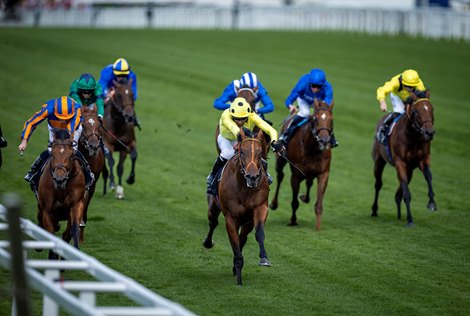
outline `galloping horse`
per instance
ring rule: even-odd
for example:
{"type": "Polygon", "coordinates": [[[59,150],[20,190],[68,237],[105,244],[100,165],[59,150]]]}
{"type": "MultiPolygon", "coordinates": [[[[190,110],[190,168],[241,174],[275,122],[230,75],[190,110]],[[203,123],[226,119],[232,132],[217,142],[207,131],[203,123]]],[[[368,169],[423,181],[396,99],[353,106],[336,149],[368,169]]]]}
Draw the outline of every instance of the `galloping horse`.
{"type": "MultiPolygon", "coordinates": [[[[379,192],[382,186],[382,173],[387,162],[396,168],[399,185],[395,195],[395,200],[397,207],[397,218],[401,220],[401,201],[404,200],[407,208],[407,227],[414,226],[413,220],[410,207],[411,195],[408,185],[411,182],[413,170],[418,167],[423,173],[428,186],[428,194],[429,200],[427,206],[429,210],[437,210],[432,185],[432,175],[430,167],[431,156],[430,151],[431,140],[433,139],[434,132],[433,121],[434,123],[433,108],[429,100],[430,99],[413,97],[413,102],[406,106],[406,112],[398,118],[388,140],[388,148],[375,139],[372,151],[372,159],[374,160],[375,194],[374,202],[372,206],[372,216],[376,217],[378,209],[378,200],[379,192]]],[[[377,130],[382,123],[385,117],[380,120],[377,130]]]]}
{"type": "Polygon", "coordinates": [[[241,273],[244,263],[242,252],[243,248],[247,241],[248,234],[255,228],[255,235],[259,246],[260,266],[271,266],[264,245],[264,226],[267,218],[268,208],[268,198],[269,188],[267,176],[262,167],[261,158],[263,149],[261,143],[264,134],[261,130],[254,138],[249,130],[245,129],[240,131],[238,139],[238,151],[226,164],[222,178],[218,184],[218,196],[208,195],[208,209],[209,231],[207,236],[203,242],[203,246],[208,249],[213,247],[212,235],[218,224],[218,216],[222,210],[225,217],[227,233],[230,241],[234,256],[233,265],[233,274],[237,277],[237,285],[242,285],[242,278],[241,273]]]}
{"type": "Polygon", "coordinates": [[[83,214],[83,222],[85,225],[81,224],[80,237],[80,242],[84,242],[84,231],[87,220],[87,213],[89,205],[95,191],[96,183],[100,176],[105,163],[104,153],[101,145],[102,141],[102,132],[100,126],[101,125],[97,114],[97,110],[95,105],[89,106],[82,106],[82,133],[79,142],[79,149],[86,159],[94,176],[94,181],[92,185],[89,189],[88,195],[83,214]]]}
{"type": "MultiPolygon", "coordinates": [[[[68,131],[64,129],[56,129],[54,132],[54,138],[50,145],[51,151],[51,156],[46,163],[39,181],[38,192],[38,209],[37,218],[40,226],[52,234],[55,234],[60,228],[59,221],[67,220],[67,227],[61,236],[68,243],[73,237],[73,244],[78,250],[79,246],[79,238],[80,230],[79,225],[81,221],[86,202],[85,190],[85,177],[79,162],[75,157],[73,147],[75,144],[72,137],[68,131]]],[[[49,250],[49,259],[57,259],[58,255],[49,250]]]]}
{"type": "MultiPolygon", "coordinates": [[[[124,162],[129,151],[131,159],[131,171],[126,181],[129,185],[135,183],[135,165],[137,157],[136,140],[134,130],[134,100],[132,86],[132,79],[123,84],[114,81],[114,93],[106,103],[103,123],[106,133],[104,133],[104,142],[110,153],[107,158],[109,170],[109,185],[112,190],[115,186],[113,170],[114,166],[113,151],[119,151],[119,161],[117,166],[118,184],[116,191],[116,198],[120,199],[124,198],[124,193],[122,185],[122,178],[124,167],[124,162]]],[[[104,191],[106,195],[106,187],[108,176],[108,170],[105,165],[103,169],[104,191]]]]}
{"type": "MultiPolygon", "coordinates": [[[[292,137],[286,151],[287,158],[291,162],[292,214],[289,225],[298,225],[297,221],[296,212],[299,206],[298,196],[300,184],[303,180],[306,180],[307,193],[300,196],[301,200],[307,204],[310,200],[310,191],[314,179],[317,178],[317,199],[315,204],[316,224],[316,229],[320,231],[321,220],[321,216],[323,212],[323,199],[327,186],[332,155],[331,154],[330,140],[333,124],[333,113],[332,115],[333,103],[330,107],[326,103],[315,100],[313,115],[309,116],[306,123],[299,127],[297,131],[292,137]]],[[[283,169],[287,161],[284,157],[280,156],[276,158],[277,185],[275,194],[269,207],[274,210],[278,208],[278,196],[281,183],[284,177],[283,169]]],[[[291,117],[284,122],[280,132],[285,131],[293,117],[291,117]]]]}

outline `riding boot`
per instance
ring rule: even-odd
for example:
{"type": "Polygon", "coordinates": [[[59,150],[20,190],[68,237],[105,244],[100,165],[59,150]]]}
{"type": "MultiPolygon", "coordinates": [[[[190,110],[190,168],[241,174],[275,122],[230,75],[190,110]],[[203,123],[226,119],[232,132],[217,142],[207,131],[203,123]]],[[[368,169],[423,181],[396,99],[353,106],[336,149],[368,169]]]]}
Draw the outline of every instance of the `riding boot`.
{"type": "Polygon", "coordinates": [[[285,131],[280,135],[279,140],[286,148],[291,137],[292,137],[299,126],[299,124],[302,120],[304,118],[298,115],[295,115],[294,117],[285,131]]]}
{"type": "Polygon", "coordinates": [[[0,125],[0,148],[8,147],[7,146],[7,142],[5,138],[3,137],[3,133],[0,125]]]}
{"type": "Polygon", "coordinates": [[[44,164],[47,160],[50,155],[49,151],[45,150],[39,155],[33,163],[30,170],[26,175],[24,178],[26,181],[30,183],[31,190],[32,190],[36,197],[37,199],[38,195],[37,191],[38,189],[38,175],[40,172],[44,164]]]}
{"type": "Polygon", "coordinates": [[[376,136],[379,143],[384,144],[386,143],[387,136],[390,125],[393,120],[395,116],[394,113],[390,113],[384,120],[382,124],[379,128],[376,136]]]}
{"type": "Polygon", "coordinates": [[[75,155],[79,161],[82,166],[84,170],[85,176],[85,182],[86,190],[88,191],[95,179],[94,180],[94,175],[90,168],[90,167],[87,161],[84,157],[82,153],[78,150],[75,153],[75,155]]]}
{"type": "Polygon", "coordinates": [[[225,165],[228,160],[220,156],[216,159],[211,172],[207,178],[206,182],[207,186],[207,193],[210,194],[215,194],[212,189],[213,183],[217,174],[225,165]]]}
{"type": "Polygon", "coordinates": [[[333,132],[331,134],[330,140],[330,144],[331,148],[334,148],[338,146],[339,144],[333,132]]]}
{"type": "Polygon", "coordinates": [[[268,179],[268,184],[271,185],[273,181],[272,177],[269,173],[268,168],[268,164],[267,160],[266,160],[262,158],[261,160],[262,164],[263,167],[267,175],[268,179]]]}

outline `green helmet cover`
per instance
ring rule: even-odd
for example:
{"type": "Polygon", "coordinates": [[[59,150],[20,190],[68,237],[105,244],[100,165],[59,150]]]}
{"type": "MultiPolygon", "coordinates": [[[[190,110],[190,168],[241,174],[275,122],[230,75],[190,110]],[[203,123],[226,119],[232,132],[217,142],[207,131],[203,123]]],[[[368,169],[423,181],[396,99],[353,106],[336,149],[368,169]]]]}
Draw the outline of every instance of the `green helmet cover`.
{"type": "Polygon", "coordinates": [[[92,75],[88,73],[83,73],[78,80],[77,87],[78,90],[95,90],[97,84],[95,79],[92,75]]]}

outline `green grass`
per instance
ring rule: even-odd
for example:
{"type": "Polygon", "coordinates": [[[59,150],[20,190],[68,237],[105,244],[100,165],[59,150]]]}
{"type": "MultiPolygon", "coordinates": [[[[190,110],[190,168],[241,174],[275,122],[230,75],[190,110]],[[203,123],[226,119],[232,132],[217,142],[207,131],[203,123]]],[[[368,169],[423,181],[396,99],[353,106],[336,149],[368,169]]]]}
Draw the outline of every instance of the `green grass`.
{"type": "MultiPolygon", "coordinates": [[[[47,133],[45,123],[36,130],[23,157],[16,150],[23,124],[45,101],[67,93],[71,81],[83,72],[90,72],[98,77],[102,67],[120,57],[126,57],[138,76],[139,96],[136,108],[144,130],[137,132],[138,155],[135,186],[125,186],[126,199],[118,202],[111,195],[101,196],[101,179],[91,206],[83,251],[156,292],[201,315],[404,315],[466,315],[470,309],[470,222],[468,194],[470,188],[469,155],[470,43],[427,40],[405,37],[383,37],[343,33],[113,30],[0,29],[0,58],[2,65],[0,80],[0,123],[10,146],[3,150],[4,161],[0,173],[0,193],[14,191],[24,199],[24,216],[34,220],[36,213],[35,200],[23,178],[35,157],[46,147],[47,133]],[[213,132],[221,112],[212,108],[212,102],[222,91],[226,84],[246,71],[256,72],[276,105],[276,111],[268,116],[276,128],[287,113],[283,103],[299,76],[315,67],[323,67],[335,91],[335,132],[341,146],[333,150],[332,169],[324,203],[322,231],[314,230],[313,202],[298,209],[299,227],[288,227],[291,197],[288,174],[281,188],[279,210],[270,212],[266,228],[266,246],[273,268],[257,267],[257,243],[251,234],[245,250],[244,287],[237,287],[231,273],[232,255],[222,218],[214,237],[216,244],[212,250],[203,249],[201,242],[207,232],[205,179],[216,157],[213,132]],[[393,167],[386,167],[378,218],[369,217],[374,190],[370,153],[375,124],[382,115],[375,97],[376,88],[392,76],[407,68],[417,69],[432,93],[437,133],[432,145],[432,167],[438,212],[426,211],[427,189],[423,176],[417,170],[411,184],[412,207],[416,228],[405,229],[406,220],[397,221],[393,195],[398,185],[393,167]]],[[[0,315],[10,315],[8,292],[10,273],[0,269],[0,315]]],[[[97,300],[99,304],[120,305],[118,297],[104,295],[97,300]]],[[[40,310],[40,295],[34,292],[36,315],[40,310]]],[[[79,278],[79,274],[66,272],[65,278],[79,278]]],[[[30,253],[35,257],[46,258],[46,253],[30,253]]],[[[269,168],[274,176],[272,155],[269,168]]]]}

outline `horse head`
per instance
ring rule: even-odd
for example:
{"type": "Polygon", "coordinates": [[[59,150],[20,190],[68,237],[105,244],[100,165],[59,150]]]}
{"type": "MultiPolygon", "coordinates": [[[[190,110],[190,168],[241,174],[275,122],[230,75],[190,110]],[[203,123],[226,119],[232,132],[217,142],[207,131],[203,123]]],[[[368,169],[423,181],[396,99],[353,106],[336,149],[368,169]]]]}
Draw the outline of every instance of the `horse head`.
{"type": "Polygon", "coordinates": [[[114,88],[114,93],[111,99],[112,104],[114,109],[123,117],[125,123],[130,124],[134,123],[134,96],[132,88],[132,79],[124,82],[115,80],[113,80],[114,88]]]}
{"type": "Polygon", "coordinates": [[[261,157],[263,150],[261,141],[261,137],[263,137],[263,133],[261,130],[254,138],[250,130],[243,128],[240,132],[238,136],[238,148],[240,167],[240,171],[244,178],[245,178],[247,187],[252,188],[256,188],[260,181],[262,173],[262,168],[261,157]]]}
{"type": "Polygon", "coordinates": [[[99,151],[101,143],[101,139],[102,135],[100,127],[101,126],[97,114],[96,107],[93,103],[91,106],[86,106],[82,107],[82,127],[83,127],[81,136],[80,137],[80,143],[84,146],[87,151],[89,156],[96,157],[99,151]]]}
{"type": "Polygon", "coordinates": [[[255,101],[257,88],[253,89],[252,89],[247,85],[245,85],[237,89],[237,97],[241,97],[243,98],[250,104],[252,111],[256,112],[256,108],[255,110],[256,105],[255,101]]]}
{"type": "Polygon", "coordinates": [[[433,125],[434,121],[433,110],[432,104],[430,103],[429,99],[425,98],[420,98],[415,100],[410,104],[406,108],[406,114],[414,130],[415,130],[424,137],[425,141],[429,141],[433,139],[433,136],[435,132],[433,125]]]}
{"type": "Polygon", "coordinates": [[[67,129],[55,129],[52,143],[49,145],[51,149],[51,157],[52,157],[50,166],[51,174],[55,188],[59,190],[64,190],[74,164],[74,158],[75,156],[73,146],[74,148],[75,143],[72,136],[67,129]]]}
{"type": "Polygon", "coordinates": [[[324,150],[330,147],[330,140],[333,127],[333,116],[332,112],[333,104],[329,106],[323,101],[319,101],[318,99],[315,99],[314,104],[314,111],[311,120],[311,127],[312,135],[319,145],[320,150],[324,150]]]}

